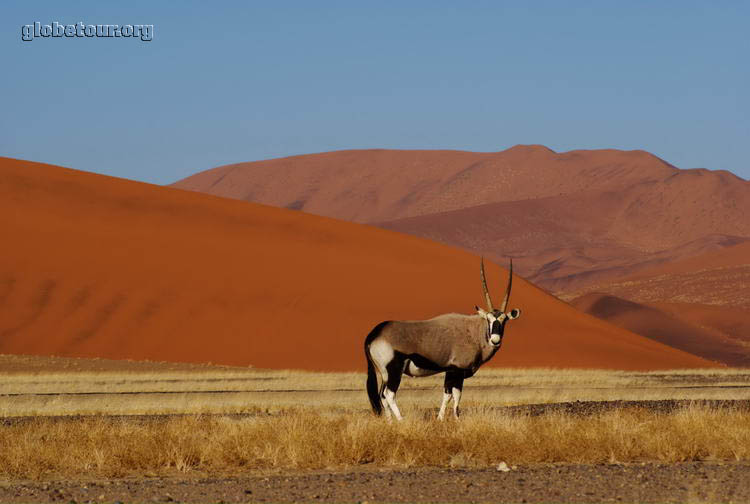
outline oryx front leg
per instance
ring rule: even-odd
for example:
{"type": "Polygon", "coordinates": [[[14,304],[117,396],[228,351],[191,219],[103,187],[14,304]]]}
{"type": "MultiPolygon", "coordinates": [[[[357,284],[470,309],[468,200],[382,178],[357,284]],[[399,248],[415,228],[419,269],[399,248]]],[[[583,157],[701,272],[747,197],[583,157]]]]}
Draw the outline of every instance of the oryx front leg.
{"type": "Polygon", "coordinates": [[[453,387],[452,391],[453,401],[453,405],[454,415],[457,420],[460,414],[459,407],[462,391],[462,386],[460,387],[453,387]]]}
{"type": "Polygon", "coordinates": [[[438,416],[439,421],[444,419],[445,410],[448,404],[452,397],[451,391],[446,388],[443,393],[443,397],[438,416]]]}
{"type": "Polygon", "coordinates": [[[459,418],[460,412],[459,407],[461,396],[464,378],[461,371],[455,372],[446,372],[444,384],[444,390],[443,401],[438,416],[441,421],[444,417],[445,409],[450,399],[453,399],[453,409],[455,418],[459,418]]]}

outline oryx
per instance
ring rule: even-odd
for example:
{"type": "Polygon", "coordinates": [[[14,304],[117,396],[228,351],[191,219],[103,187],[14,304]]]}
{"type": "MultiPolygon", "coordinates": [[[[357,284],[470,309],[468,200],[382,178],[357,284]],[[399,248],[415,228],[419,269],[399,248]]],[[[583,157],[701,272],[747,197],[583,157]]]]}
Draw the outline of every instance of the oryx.
{"type": "Polygon", "coordinates": [[[464,379],[473,376],[480,366],[492,358],[501,346],[506,321],[520,317],[520,309],[514,309],[506,313],[512,285],[512,259],[510,265],[508,283],[500,309],[494,309],[487,286],[482,258],[480,265],[480,276],[488,311],[475,306],[476,314],[468,315],[451,313],[420,321],[385,321],[374,327],[365,340],[364,347],[368,365],[367,392],[374,412],[379,415],[385,410],[388,419],[392,412],[398,420],[402,419],[395,397],[403,373],[412,377],[420,377],[445,372],[444,392],[438,418],[443,420],[447,403],[453,398],[454,416],[459,417],[459,404],[464,379]],[[378,385],[378,373],[381,377],[378,385]]]}

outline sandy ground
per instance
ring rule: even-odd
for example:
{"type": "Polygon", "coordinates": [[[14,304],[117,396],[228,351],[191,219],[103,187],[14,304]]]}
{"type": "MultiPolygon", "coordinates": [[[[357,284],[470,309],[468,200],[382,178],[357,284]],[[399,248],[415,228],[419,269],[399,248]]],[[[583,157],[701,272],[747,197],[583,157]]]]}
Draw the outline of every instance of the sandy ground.
{"type": "Polygon", "coordinates": [[[241,502],[529,502],[745,502],[750,500],[750,463],[709,463],[687,462],[677,464],[557,465],[522,466],[505,473],[493,468],[476,470],[454,469],[387,470],[273,475],[251,475],[231,478],[155,479],[100,481],[32,482],[0,485],[0,502],[9,502],[241,502]]]}

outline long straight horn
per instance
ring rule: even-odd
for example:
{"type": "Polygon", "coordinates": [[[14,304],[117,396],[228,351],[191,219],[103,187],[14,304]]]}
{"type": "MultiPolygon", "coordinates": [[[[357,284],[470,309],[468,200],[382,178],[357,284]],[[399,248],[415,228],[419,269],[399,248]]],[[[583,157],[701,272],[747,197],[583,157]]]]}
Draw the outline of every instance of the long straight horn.
{"type": "Polygon", "coordinates": [[[493,311],[492,301],[489,293],[486,281],[484,266],[483,261],[483,256],[481,262],[480,272],[482,285],[489,313],[493,311]]]}
{"type": "Polygon", "coordinates": [[[507,287],[504,298],[502,304],[501,310],[504,314],[506,312],[509,299],[511,291],[513,271],[512,258],[510,260],[509,277],[507,287]]]}

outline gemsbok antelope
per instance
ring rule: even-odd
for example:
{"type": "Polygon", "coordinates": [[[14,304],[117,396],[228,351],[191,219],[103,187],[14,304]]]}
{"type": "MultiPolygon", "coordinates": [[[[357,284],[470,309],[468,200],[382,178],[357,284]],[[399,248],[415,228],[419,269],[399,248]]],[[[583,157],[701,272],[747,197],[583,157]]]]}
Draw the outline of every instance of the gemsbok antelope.
{"type": "Polygon", "coordinates": [[[458,419],[463,380],[475,374],[479,367],[493,357],[501,346],[506,322],[520,316],[520,309],[513,309],[506,313],[512,286],[512,259],[510,265],[508,283],[500,309],[494,309],[487,286],[482,258],[480,265],[480,276],[488,311],[475,306],[477,314],[467,315],[454,313],[444,314],[424,321],[385,321],[374,327],[365,340],[364,347],[368,365],[367,392],[375,415],[381,415],[384,410],[388,418],[393,414],[399,421],[403,418],[396,403],[395,397],[403,374],[413,377],[421,377],[445,372],[444,392],[438,418],[443,419],[447,405],[452,397],[454,415],[458,419]]]}

